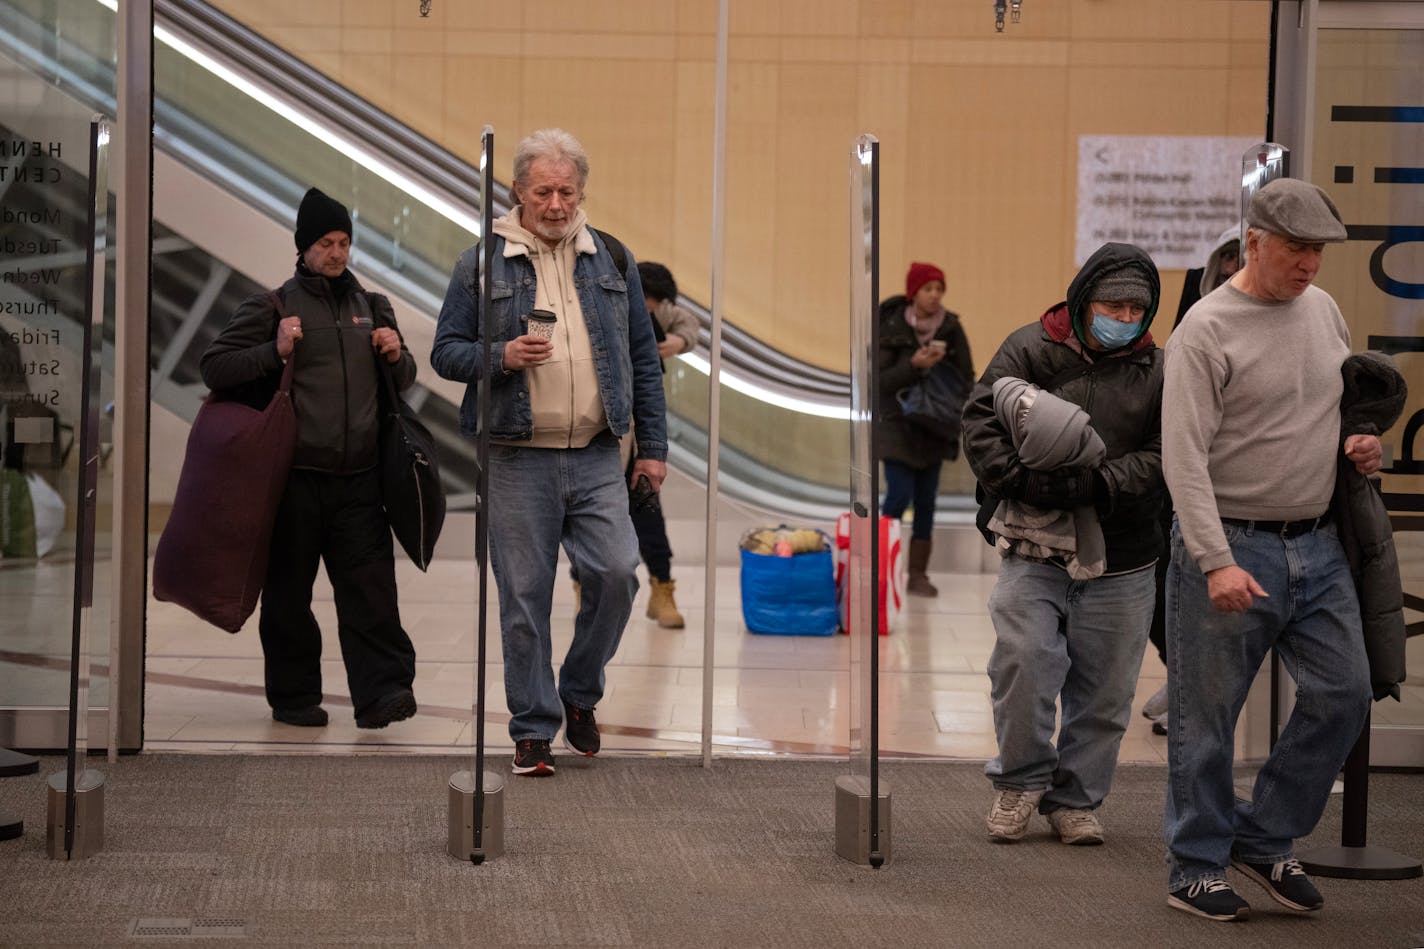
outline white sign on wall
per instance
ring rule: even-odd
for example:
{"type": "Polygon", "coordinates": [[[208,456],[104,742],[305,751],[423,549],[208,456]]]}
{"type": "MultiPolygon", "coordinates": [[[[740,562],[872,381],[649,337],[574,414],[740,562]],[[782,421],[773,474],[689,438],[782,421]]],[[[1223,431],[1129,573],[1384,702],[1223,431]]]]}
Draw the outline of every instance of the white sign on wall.
{"type": "Polygon", "coordinates": [[[1075,261],[1080,267],[1099,246],[1111,240],[1141,246],[1161,269],[1188,269],[1202,266],[1218,235],[1240,221],[1241,155],[1257,141],[1247,137],[1176,136],[1080,136],[1079,143],[1075,261]]]}

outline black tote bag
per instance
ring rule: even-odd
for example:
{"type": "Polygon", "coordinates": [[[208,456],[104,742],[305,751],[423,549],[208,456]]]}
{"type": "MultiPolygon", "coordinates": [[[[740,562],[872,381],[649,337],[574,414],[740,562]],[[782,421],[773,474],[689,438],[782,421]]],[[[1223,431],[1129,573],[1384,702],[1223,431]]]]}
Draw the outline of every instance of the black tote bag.
{"type": "Polygon", "coordinates": [[[382,379],[379,445],[382,500],[394,535],[413,563],[423,571],[427,570],[444,521],[446,501],[440,479],[435,441],[431,433],[399,395],[394,384],[389,361],[377,354],[382,379]]]}
{"type": "Polygon", "coordinates": [[[935,365],[916,382],[898,392],[897,397],[902,413],[906,420],[935,436],[952,441],[958,439],[961,429],[961,416],[968,389],[964,381],[953,367],[940,363],[935,365]]]}

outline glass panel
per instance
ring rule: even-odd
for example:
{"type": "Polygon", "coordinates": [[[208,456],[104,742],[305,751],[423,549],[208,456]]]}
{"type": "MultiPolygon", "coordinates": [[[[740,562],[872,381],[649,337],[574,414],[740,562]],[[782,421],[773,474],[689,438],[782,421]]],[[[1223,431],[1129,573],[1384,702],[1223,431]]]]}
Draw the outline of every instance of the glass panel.
{"type": "MultiPolygon", "coordinates": [[[[847,584],[847,619],[851,643],[850,662],[851,703],[849,745],[855,773],[869,778],[878,752],[877,715],[877,605],[875,598],[879,553],[878,546],[879,488],[873,419],[877,392],[873,384],[878,345],[876,312],[878,261],[878,141],[867,134],[856,141],[850,159],[850,306],[852,393],[852,420],[849,437],[851,494],[850,543],[847,584]]],[[[879,800],[872,787],[870,799],[873,807],[879,800]]]]}
{"type": "MultiPolygon", "coordinates": [[[[112,99],[113,51],[112,16],[98,4],[33,3],[17,5],[28,14],[7,35],[48,53],[47,64],[1,54],[0,115],[0,326],[0,413],[3,417],[3,557],[0,561],[0,703],[11,710],[67,708],[75,583],[76,523],[80,485],[76,434],[81,423],[82,347],[90,286],[85,277],[91,109],[67,94],[75,88],[108,89],[112,99]],[[89,53],[71,57],[72,43],[80,43],[89,53]]],[[[92,654],[107,654],[112,477],[108,462],[111,418],[104,414],[99,430],[94,593],[88,648],[92,654]]],[[[104,276],[101,303],[102,359],[95,396],[101,407],[112,404],[114,304],[111,276],[104,276]]],[[[89,706],[107,705],[107,680],[100,676],[91,682],[89,706]]],[[[54,747],[60,729],[35,740],[54,747]]],[[[113,213],[105,186],[99,204],[113,213]]]]}
{"type": "MultiPolygon", "coordinates": [[[[1416,436],[1424,420],[1424,335],[1418,314],[1424,295],[1424,167],[1424,109],[1420,108],[1420,90],[1424,88],[1424,30],[1326,29],[1318,34],[1312,176],[1335,200],[1349,229],[1349,242],[1326,250],[1318,283],[1337,300],[1350,328],[1353,348],[1392,351],[1411,392],[1400,421],[1383,436],[1387,460],[1383,485],[1392,513],[1397,513],[1395,541],[1400,557],[1408,623],[1424,627],[1424,518],[1417,508],[1424,500],[1424,444],[1416,436]]],[[[1374,729],[1399,729],[1418,737],[1424,729],[1424,681],[1412,674],[1402,687],[1404,700],[1376,702],[1372,710],[1374,729]]],[[[1408,668],[1424,668],[1424,636],[1415,635],[1407,644],[1408,668]]]]}

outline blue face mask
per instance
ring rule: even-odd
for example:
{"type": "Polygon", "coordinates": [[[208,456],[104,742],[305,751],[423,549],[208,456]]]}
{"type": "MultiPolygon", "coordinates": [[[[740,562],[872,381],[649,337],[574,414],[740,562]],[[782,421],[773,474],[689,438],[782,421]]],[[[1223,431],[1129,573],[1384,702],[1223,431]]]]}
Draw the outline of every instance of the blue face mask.
{"type": "Polygon", "coordinates": [[[1107,349],[1115,349],[1133,342],[1139,335],[1142,329],[1142,322],[1125,323],[1099,313],[1095,313],[1091,328],[1092,335],[1107,349]]]}

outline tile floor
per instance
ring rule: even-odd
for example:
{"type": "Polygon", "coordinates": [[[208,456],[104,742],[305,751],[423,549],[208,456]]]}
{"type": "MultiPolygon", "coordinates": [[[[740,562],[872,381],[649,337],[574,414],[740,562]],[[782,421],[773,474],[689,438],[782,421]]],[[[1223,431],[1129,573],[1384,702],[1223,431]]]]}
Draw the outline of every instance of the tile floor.
{"type": "MultiPolygon", "coordinates": [[[[477,580],[471,560],[438,560],[426,575],[402,561],[398,569],[403,620],[416,643],[418,716],[381,731],[356,729],[344,681],[329,589],[319,580],[315,610],[325,630],[324,680],[331,723],[324,729],[301,729],[272,722],[262,691],[262,667],[255,620],[234,636],[204,625],[170,604],[150,602],[145,741],[147,751],[291,753],[447,753],[471,748],[477,580]]],[[[851,724],[851,645],[848,637],[780,637],[749,634],[741,623],[737,567],[720,567],[717,573],[711,727],[714,753],[847,754],[851,724]]],[[[995,576],[941,573],[932,576],[942,592],[936,600],[913,599],[894,633],[881,639],[881,748],[883,754],[984,759],[996,751],[985,667],[994,639],[985,604],[995,576]]],[[[647,593],[642,590],[618,654],[608,670],[607,693],[597,709],[606,750],[698,754],[702,736],[705,579],[701,566],[676,569],[677,601],[688,622],[685,630],[665,630],[643,617],[647,593]]],[[[493,605],[489,619],[486,742],[500,756],[509,750],[497,618],[493,605]]],[[[1149,722],[1135,714],[1122,747],[1122,761],[1165,762],[1166,739],[1151,735],[1149,722]]],[[[573,590],[562,581],[556,590],[553,615],[556,656],[562,656],[571,634],[573,590]]],[[[1165,682],[1165,670],[1149,647],[1138,686],[1135,710],[1165,682]]]]}

